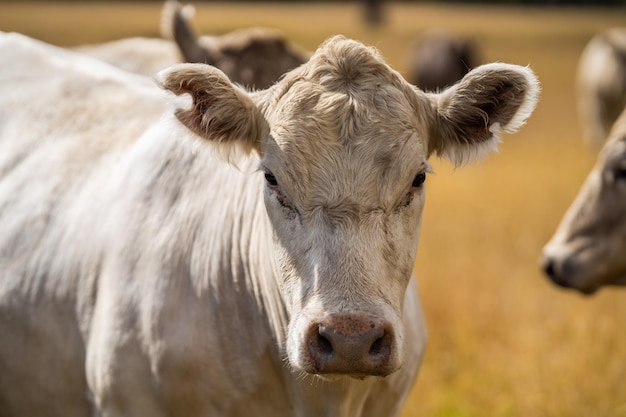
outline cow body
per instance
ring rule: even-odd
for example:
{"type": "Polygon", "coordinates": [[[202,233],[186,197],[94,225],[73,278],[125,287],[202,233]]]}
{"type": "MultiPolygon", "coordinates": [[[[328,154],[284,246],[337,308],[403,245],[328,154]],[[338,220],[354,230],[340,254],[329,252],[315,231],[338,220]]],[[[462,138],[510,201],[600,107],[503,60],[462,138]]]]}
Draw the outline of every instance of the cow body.
{"type": "Polygon", "coordinates": [[[177,94],[189,93],[193,99],[168,100],[180,107],[175,120],[161,90],[149,80],[15,34],[1,35],[0,39],[0,335],[0,415],[49,416],[398,416],[416,376],[427,336],[412,271],[423,203],[423,186],[429,154],[447,155],[459,162],[494,143],[499,129],[511,131],[523,123],[535,105],[538,84],[528,69],[500,64],[485,68],[445,95],[430,96],[412,88],[385,64],[374,50],[340,37],[329,40],[305,66],[293,72],[273,88],[251,94],[232,84],[221,71],[206,65],[180,65],[160,74],[161,85],[177,94]],[[463,97],[476,86],[487,96],[471,94],[475,103],[489,103],[476,120],[463,97]],[[454,124],[461,123],[469,133],[462,139],[454,124]],[[237,161],[236,167],[225,162],[215,151],[237,161]],[[503,107],[493,110],[494,98],[503,107]]]}
{"type": "Polygon", "coordinates": [[[626,110],[616,121],[599,155],[595,166],[586,179],[573,203],[565,214],[556,232],[544,249],[543,267],[549,278],[555,283],[564,287],[576,289],[590,295],[603,286],[615,285],[626,286],[626,110]]]}
{"type": "Polygon", "coordinates": [[[612,126],[626,105],[626,28],[614,28],[599,33],[592,38],[585,47],[582,53],[578,64],[576,85],[578,98],[578,111],[584,139],[591,145],[600,146],[608,136],[612,126]]]}

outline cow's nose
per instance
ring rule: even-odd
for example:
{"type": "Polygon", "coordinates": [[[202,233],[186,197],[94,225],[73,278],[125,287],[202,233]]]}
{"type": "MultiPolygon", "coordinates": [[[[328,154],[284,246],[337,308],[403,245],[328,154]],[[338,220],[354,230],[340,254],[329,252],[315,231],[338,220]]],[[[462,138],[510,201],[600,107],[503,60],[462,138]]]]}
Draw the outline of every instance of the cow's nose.
{"type": "Polygon", "coordinates": [[[554,256],[546,253],[543,257],[542,262],[542,269],[546,276],[555,284],[564,287],[569,287],[568,279],[568,275],[566,271],[568,264],[568,259],[562,259],[558,256],[554,256]]]}
{"type": "Polygon", "coordinates": [[[357,319],[351,316],[334,318],[311,326],[306,337],[309,355],[316,373],[323,374],[372,375],[386,375],[392,372],[389,362],[392,350],[393,334],[390,323],[369,320],[357,319]]]}

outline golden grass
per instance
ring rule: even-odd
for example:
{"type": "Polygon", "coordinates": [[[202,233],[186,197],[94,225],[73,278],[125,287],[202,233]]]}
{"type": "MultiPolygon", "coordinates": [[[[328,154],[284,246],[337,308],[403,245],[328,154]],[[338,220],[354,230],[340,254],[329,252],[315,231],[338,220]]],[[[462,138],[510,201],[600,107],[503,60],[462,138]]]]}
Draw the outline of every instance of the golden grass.
{"type": "MultiPolygon", "coordinates": [[[[378,46],[394,67],[404,72],[407,45],[423,29],[438,25],[476,38],[486,61],[502,61],[532,66],[542,81],[543,93],[537,111],[519,134],[505,137],[500,153],[474,165],[453,170],[446,162],[433,161],[437,174],[427,180],[428,193],[416,270],[430,335],[422,370],[403,416],[468,417],[498,416],[517,417],[626,417],[626,290],[607,289],[590,298],[555,288],[542,276],[538,268],[540,252],[594,161],[594,151],[583,146],[576,119],[573,89],[575,64],[586,40],[598,29],[623,24],[623,10],[565,9],[407,4],[390,4],[386,26],[370,30],[361,22],[358,4],[197,4],[196,26],[201,33],[220,33],[247,26],[274,26],[310,50],[331,34],[341,33],[378,46]]],[[[27,3],[0,3],[0,30],[22,32],[59,45],[73,45],[135,35],[157,36],[160,4],[106,3],[97,4],[27,3]]]]}

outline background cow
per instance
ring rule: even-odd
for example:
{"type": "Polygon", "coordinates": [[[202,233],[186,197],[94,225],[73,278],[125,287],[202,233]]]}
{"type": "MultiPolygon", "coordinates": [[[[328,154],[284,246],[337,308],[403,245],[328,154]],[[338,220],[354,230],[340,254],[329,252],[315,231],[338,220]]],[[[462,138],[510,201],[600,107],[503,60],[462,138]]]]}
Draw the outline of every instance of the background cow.
{"type": "Polygon", "coordinates": [[[310,53],[288,41],[279,31],[266,28],[253,28],[238,30],[219,36],[198,36],[191,26],[190,20],[194,10],[188,6],[184,7],[176,1],[167,1],[162,10],[161,32],[164,39],[139,37],[128,38],[97,44],[79,46],[76,50],[132,72],[153,76],[159,71],[171,65],[182,62],[194,62],[210,64],[222,70],[234,82],[253,88],[263,89],[268,87],[286,72],[302,64],[310,57],[310,53]]]}
{"type": "Polygon", "coordinates": [[[615,123],[607,140],[598,157],[597,163],[587,178],[578,195],[565,215],[557,231],[544,249],[544,270],[550,279],[558,285],[574,288],[584,293],[592,293],[604,285],[626,285],[626,111],[624,111],[615,123]]]}
{"type": "Polygon", "coordinates": [[[454,84],[473,68],[479,64],[478,52],[475,42],[469,38],[453,34],[446,30],[438,28],[434,28],[425,32],[415,39],[409,50],[408,74],[407,79],[420,88],[426,91],[439,91],[454,84]]]}
{"type": "Polygon", "coordinates": [[[308,60],[311,54],[303,49],[289,42],[279,31],[266,28],[253,28],[235,31],[218,37],[204,36],[198,36],[191,26],[184,8],[178,3],[174,1],[169,1],[164,5],[162,31],[164,36],[174,39],[182,54],[185,62],[196,63],[204,63],[215,66],[227,74],[232,81],[253,88],[263,89],[269,87],[283,74],[293,69],[308,60]]]}
{"type": "Polygon", "coordinates": [[[583,50],[578,64],[577,77],[578,112],[584,139],[589,143],[596,146],[601,146],[608,135],[613,124],[626,106],[626,28],[614,28],[600,33],[593,37],[583,50]]]}
{"type": "Polygon", "coordinates": [[[162,87],[190,97],[175,101],[177,121],[170,116],[159,91],[145,78],[121,71],[84,56],[11,34],[0,36],[0,332],[0,342],[0,414],[27,416],[92,416],[143,416],[188,415],[235,416],[281,416],[304,415],[362,416],[397,416],[417,374],[426,338],[420,304],[412,274],[418,240],[429,156],[436,154],[460,163],[496,147],[500,131],[512,132],[522,125],[535,107],[538,83],[530,69],[501,63],[478,67],[450,90],[431,95],[414,88],[384,63],[376,50],[338,36],[321,45],[312,58],[269,89],[251,93],[233,84],[220,70],[203,64],[181,64],[159,74],[162,87]],[[215,156],[214,146],[239,165],[234,167],[215,156]]]}
{"type": "Polygon", "coordinates": [[[589,41],[580,57],[577,73],[578,108],[584,139],[593,145],[604,144],[600,152],[595,166],[588,176],[576,198],[565,214],[557,230],[543,251],[543,270],[552,281],[560,286],[573,288],[588,294],[594,293],[601,287],[607,285],[626,285],[626,223],[622,219],[626,209],[626,198],[622,195],[626,176],[626,161],[624,157],[626,141],[626,44],[626,29],[614,28],[597,34],[589,41]]]}

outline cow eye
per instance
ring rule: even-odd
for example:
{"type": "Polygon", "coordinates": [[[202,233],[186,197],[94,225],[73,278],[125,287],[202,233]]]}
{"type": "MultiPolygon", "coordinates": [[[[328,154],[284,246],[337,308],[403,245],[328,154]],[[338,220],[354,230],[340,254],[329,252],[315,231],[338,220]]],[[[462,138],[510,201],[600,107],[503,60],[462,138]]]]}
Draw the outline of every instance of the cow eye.
{"type": "Polygon", "coordinates": [[[274,187],[278,186],[278,183],[275,176],[269,171],[265,171],[264,175],[266,181],[269,186],[274,187]]]}
{"type": "Polygon", "coordinates": [[[616,168],[613,172],[613,177],[615,181],[626,181],[626,166],[621,166],[616,168]]]}
{"type": "Polygon", "coordinates": [[[425,172],[421,172],[417,174],[412,183],[412,187],[418,188],[422,186],[426,179],[426,174],[425,172]]]}
{"type": "Polygon", "coordinates": [[[279,185],[277,179],[271,171],[267,170],[264,173],[264,175],[267,185],[278,202],[282,206],[292,212],[297,213],[297,211],[290,203],[284,192],[279,185]]]}
{"type": "Polygon", "coordinates": [[[424,171],[417,174],[414,178],[411,185],[411,189],[407,192],[401,201],[398,207],[405,207],[409,205],[412,201],[414,197],[417,193],[418,189],[421,189],[426,179],[426,172],[424,171]]]}

